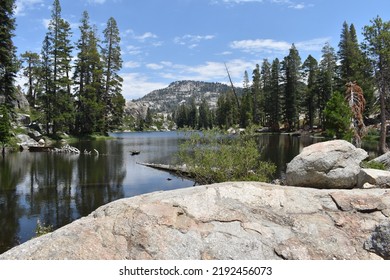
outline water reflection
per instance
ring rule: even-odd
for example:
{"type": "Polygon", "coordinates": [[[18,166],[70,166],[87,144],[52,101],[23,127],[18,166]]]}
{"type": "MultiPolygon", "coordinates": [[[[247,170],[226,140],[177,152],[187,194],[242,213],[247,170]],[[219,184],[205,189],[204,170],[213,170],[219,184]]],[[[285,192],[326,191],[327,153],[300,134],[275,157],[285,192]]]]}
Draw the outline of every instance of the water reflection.
{"type": "Polygon", "coordinates": [[[295,156],[301,152],[303,148],[307,146],[324,140],[325,139],[311,137],[310,135],[297,137],[287,134],[261,134],[257,140],[262,151],[262,160],[270,161],[276,164],[277,170],[275,176],[277,178],[283,177],[287,165],[295,156]]]}
{"type": "Polygon", "coordinates": [[[170,158],[177,148],[180,137],[174,134],[120,134],[118,139],[106,141],[84,141],[74,145],[82,151],[89,151],[98,150],[101,155],[78,155],[47,153],[32,153],[28,152],[9,154],[4,158],[0,157],[0,253],[35,236],[35,229],[38,218],[44,224],[57,228],[69,223],[78,218],[87,215],[102,205],[121,198],[158,190],[166,190],[192,186],[193,182],[172,176],[168,174],[139,165],[135,161],[163,162],[170,158]],[[128,151],[135,148],[141,150],[142,154],[138,157],[132,157],[128,151]]]}

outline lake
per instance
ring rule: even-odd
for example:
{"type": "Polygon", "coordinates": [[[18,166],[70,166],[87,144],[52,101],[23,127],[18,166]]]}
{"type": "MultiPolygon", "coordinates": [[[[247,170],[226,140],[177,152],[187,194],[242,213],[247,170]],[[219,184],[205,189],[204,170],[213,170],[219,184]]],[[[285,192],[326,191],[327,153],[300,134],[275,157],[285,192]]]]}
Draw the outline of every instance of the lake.
{"type": "MultiPolygon", "coordinates": [[[[162,191],[195,186],[193,181],[180,178],[173,175],[137,164],[137,162],[152,163],[163,163],[168,164],[173,162],[179,145],[186,137],[185,133],[171,132],[145,132],[141,133],[113,133],[114,140],[82,141],[73,145],[81,150],[93,151],[93,149],[99,150],[100,156],[83,154],[77,155],[48,153],[42,152],[35,153],[27,152],[7,154],[5,158],[0,157],[0,253],[9,249],[34,237],[38,218],[43,225],[51,225],[56,229],[90,213],[100,206],[118,199],[156,191],[162,191]],[[132,150],[141,151],[139,155],[130,155],[132,150]]],[[[265,134],[259,136],[258,140],[263,152],[263,159],[272,161],[278,166],[276,177],[282,176],[288,162],[306,146],[322,140],[317,138],[308,137],[294,137],[289,135],[265,134]]]]}

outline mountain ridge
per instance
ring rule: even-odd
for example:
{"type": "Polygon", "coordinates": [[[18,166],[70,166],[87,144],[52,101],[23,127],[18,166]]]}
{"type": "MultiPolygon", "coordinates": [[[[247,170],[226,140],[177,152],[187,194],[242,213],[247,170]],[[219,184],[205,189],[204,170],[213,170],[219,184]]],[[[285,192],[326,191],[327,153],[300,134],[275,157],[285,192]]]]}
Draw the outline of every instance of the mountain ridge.
{"type": "MultiPolygon", "coordinates": [[[[174,81],[165,88],[155,90],[145,95],[144,97],[128,102],[146,106],[156,112],[161,113],[171,113],[176,109],[178,105],[185,103],[189,103],[192,98],[194,98],[196,104],[200,104],[203,98],[207,101],[211,109],[216,108],[217,102],[220,95],[226,92],[231,91],[231,87],[229,85],[217,82],[208,82],[188,80],[174,81]]],[[[241,92],[242,88],[236,88],[237,92],[241,92]]]]}

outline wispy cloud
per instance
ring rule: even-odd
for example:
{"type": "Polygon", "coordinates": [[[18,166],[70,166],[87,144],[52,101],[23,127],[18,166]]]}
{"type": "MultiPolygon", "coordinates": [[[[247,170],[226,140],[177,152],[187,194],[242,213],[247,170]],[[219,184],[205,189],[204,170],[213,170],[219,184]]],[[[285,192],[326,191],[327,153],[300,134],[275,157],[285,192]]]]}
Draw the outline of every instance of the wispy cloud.
{"type": "Polygon", "coordinates": [[[15,5],[15,15],[18,16],[25,16],[28,10],[32,10],[44,7],[45,5],[43,0],[16,0],[15,5]]]}
{"type": "Polygon", "coordinates": [[[146,64],[146,67],[152,70],[160,70],[164,68],[164,65],[156,63],[148,63],[150,64],[146,64]]]}
{"type": "Polygon", "coordinates": [[[217,3],[220,2],[228,4],[239,4],[244,3],[257,2],[261,3],[265,1],[263,0],[221,0],[219,1],[217,0],[213,2],[217,3]]]}
{"type": "Polygon", "coordinates": [[[123,63],[124,68],[137,68],[141,66],[141,63],[140,63],[136,61],[127,61],[123,63]]]}
{"type": "Polygon", "coordinates": [[[304,9],[308,7],[313,6],[312,4],[309,5],[303,2],[298,3],[294,1],[290,0],[268,0],[272,3],[285,5],[290,8],[298,10],[304,9]]]}
{"type": "MultiPolygon", "coordinates": [[[[161,77],[171,80],[188,80],[211,81],[217,81],[225,83],[229,82],[224,62],[218,61],[207,61],[203,63],[196,65],[188,65],[169,63],[165,62],[164,71],[160,73],[161,77]]],[[[239,59],[234,59],[226,62],[233,80],[241,82],[245,70],[252,69],[255,64],[255,61],[250,61],[239,59]]]]}
{"type": "Polygon", "coordinates": [[[132,45],[127,45],[125,48],[124,54],[137,55],[142,53],[142,51],[140,47],[132,45]]]}
{"type": "Polygon", "coordinates": [[[147,40],[153,39],[157,39],[158,37],[157,35],[151,32],[146,32],[142,34],[138,34],[132,29],[128,29],[124,32],[123,36],[132,39],[136,40],[140,42],[144,42],[147,40]]]}
{"type": "MultiPolygon", "coordinates": [[[[253,40],[247,40],[233,41],[230,45],[231,48],[241,50],[241,51],[253,54],[257,53],[276,54],[286,53],[290,49],[293,42],[282,41],[278,41],[271,39],[257,39],[253,40]]],[[[323,47],[325,43],[330,41],[329,36],[324,38],[318,38],[310,40],[298,42],[294,43],[298,50],[307,51],[320,51],[323,47]]]]}
{"type": "Polygon", "coordinates": [[[197,47],[201,41],[205,41],[214,39],[216,37],[213,35],[195,35],[187,34],[185,35],[180,37],[178,36],[173,39],[174,43],[180,45],[187,46],[192,49],[197,47]]]}
{"type": "Polygon", "coordinates": [[[123,89],[122,93],[126,100],[138,99],[139,98],[154,90],[168,86],[168,84],[160,82],[155,82],[151,81],[149,77],[144,74],[140,73],[122,73],[121,76],[123,79],[123,89]]]}
{"type": "Polygon", "coordinates": [[[290,0],[213,0],[212,3],[215,4],[225,4],[231,6],[240,4],[257,3],[267,3],[278,4],[286,6],[289,8],[299,10],[312,6],[312,4],[307,4],[303,2],[298,2],[300,3],[290,0]]]}
{"type": "Polygon", "coordinates": [[[105,0],[88,0],[88,3],[93,4],[103,4],[107,1],[105,0]]]}

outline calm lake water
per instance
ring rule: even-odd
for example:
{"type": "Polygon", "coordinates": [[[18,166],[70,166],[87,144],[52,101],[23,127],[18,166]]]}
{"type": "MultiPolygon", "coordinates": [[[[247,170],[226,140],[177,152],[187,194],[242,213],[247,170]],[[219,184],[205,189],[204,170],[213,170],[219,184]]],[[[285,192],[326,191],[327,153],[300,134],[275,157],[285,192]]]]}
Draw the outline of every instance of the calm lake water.
{"type": "MultiPolygon", "coordinates": [[[[100,206],[121,198],[129,197],[150,192],[190,187],[195,184],[191,181],[176,177],[168,173],[153,169],[137,164],[137,162],[158,163],[168,164],[174,162],[179,143],[185,139],[185,134],[174,132],[145,132],[143,133],[116,133],[111,135],[116,139],[110,140],[80,142],[74,145],[82,151],[95,149],[100,152],[100,156],[90,155],[77,155],[46,153],[34,153],[26,152],[9,154],[4,158],[0,157],[0,253],[28,240],[35,236],[35,230],[38,218],[45,225],[52,225],[55,229],[89,214],[100,206]],[[140,155],[134,156],[130,154],[131,149],[141,151],[140,155]]],[[[259,135],[259,144],[263,150],[263,158],[277,164],[278,169],[276,177],[280,177],[286,168],[286,164],[306,146],[322,140],[309,137],[294,137],[287,135],[259,135]]]]}

